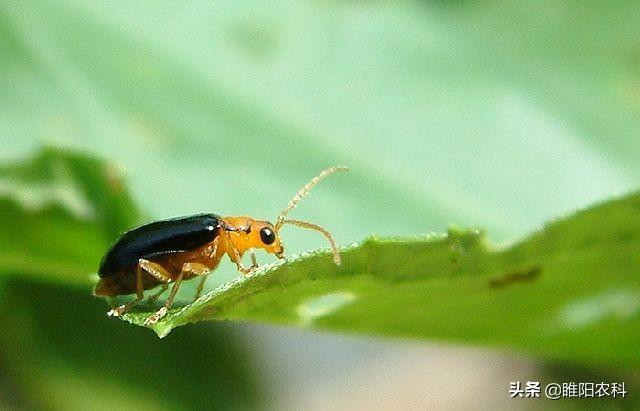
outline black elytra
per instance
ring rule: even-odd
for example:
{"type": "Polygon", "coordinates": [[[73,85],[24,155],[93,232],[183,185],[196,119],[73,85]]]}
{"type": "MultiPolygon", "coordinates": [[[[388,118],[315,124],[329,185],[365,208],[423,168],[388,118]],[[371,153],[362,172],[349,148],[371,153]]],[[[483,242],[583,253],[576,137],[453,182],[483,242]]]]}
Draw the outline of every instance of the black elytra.
{"type": "Polygon", "coordinates": [[[196,249],[214,240],[220,232],[220,216],[213,214],[199,214],[154,222],[138,227],[123,234],[110,249],[101,262],[98,273],[101,278],[109,276],[124,268],[137,264],[140,258],[148,259],[170,253],[177,253],[196,249]]]}

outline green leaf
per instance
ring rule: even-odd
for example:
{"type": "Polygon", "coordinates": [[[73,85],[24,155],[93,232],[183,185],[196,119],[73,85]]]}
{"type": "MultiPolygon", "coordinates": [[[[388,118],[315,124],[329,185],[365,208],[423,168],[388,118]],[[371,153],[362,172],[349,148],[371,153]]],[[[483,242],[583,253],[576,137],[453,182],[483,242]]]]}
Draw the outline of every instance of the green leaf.
{"type": "Polygon", "coordinates": [[[0,167],[0,258],[0,275],[15,275],[26,276],[49,282],[60,282],[74,286],[87,286],[95,281],[92,275],[97,270],[97,266],[104,251],[119,234],[140,221],[140,215],[133,203],[116,169],[93,156],[50,148],[29,161],[8,166],[0,167]]]}
{"type": "MultiPolygon", "coordinates": [[[[637,272],[640,262],[640,194],[634,194],[593,207],[550,225],[521,242],[503,250],[489,247],[479,231],[449,231],[448,235],[411,239],[370,239],[343,250],[343,265],[336,267],[327,252],[316,252],[264,267],[256,273],[221,286],[190,305],[172,310],[168,317],[151,327],[161,336],[167,335],[174,327],[201,320],[253,321],[390,336],[424,338],[514,348],[547,358],[613,365],[640,366],[637,348],[640,344],[640,277],[637,272]]],[[[125,320],[141,325],[150,311],[127,314],[125,320]]]]}

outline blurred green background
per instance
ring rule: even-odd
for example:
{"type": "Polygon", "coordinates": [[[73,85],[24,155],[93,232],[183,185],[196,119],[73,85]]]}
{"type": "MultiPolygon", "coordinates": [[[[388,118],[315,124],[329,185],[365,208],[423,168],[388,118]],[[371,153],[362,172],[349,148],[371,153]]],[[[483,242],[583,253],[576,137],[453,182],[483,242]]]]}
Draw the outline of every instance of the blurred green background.
{"type": "MultiPolygon", "coordinates": [[[[517,240],[551,218],[640,186],[640,6],[637,2],[555,1],[407,1],[213,2],[11,1],[0,2],[0,162],[11,164],[35,156],[43,146],[65,147],[103,157],[126,177],[127,189],[147,220],[207,211],[274,219],[301,184],[326,166],[346,163],[353,172],[321,186],[294,212],[297,217],[324,224],[343,246],[372,234],[405,235],[445,231],[449,225],[484,227],[497,244],[517,240]]],[[[622,375],[616,370],[579,370],[572,373],[563,365],[541,364],[509,354],[317,334],[275,327],[210,323],[184,327],[161,342],[149,331],[105,318],[106,304],[90,296],[89,275],[98,263],[79,266],[67,283],[31,276],[29,263],[7,261],[0,272],[0,407],[43,409],[129,408],[152,409],[300,409],[353,409],[499,407],[514,406],[507,398],[508,381],[551,375],[622,375]]],[[[324,246],[321,237],[291,229],[283,233],[289,254],[324,246]]],[[[208,289],[238,274],[226,263],[208,283],[208,289]]],[[[0,183],[0,196],[11,198],[16,191],[0,183]]]]}

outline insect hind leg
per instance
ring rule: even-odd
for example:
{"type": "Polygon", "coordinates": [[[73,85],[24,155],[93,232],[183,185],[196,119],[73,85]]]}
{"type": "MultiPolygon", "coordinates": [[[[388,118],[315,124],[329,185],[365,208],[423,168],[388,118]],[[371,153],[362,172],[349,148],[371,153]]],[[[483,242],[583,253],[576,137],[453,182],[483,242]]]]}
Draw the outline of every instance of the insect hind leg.
{"type": "Polygon", "coordinates": [[[171,282],[171,275],[165,268],[158,264],[145,259],[139,259],[136,269],[136,298],[128,303],[111,309],[106,315],[116,317],[121,316],[126,313],[135,305],[141,301],[144,297],[144,287],[142,275],[144,271],[158,280],[163,283],[163,290],[149,298],[155,299],[164,292],[168,288],[167,284],[171,282]]]}
{"type": "Polygon", "coordinates": [[[138,267],[142,269],[149,274],[161,282],[166,284],[172,282],[172,276],[164,267],[157,263],[141,258],[138,262],[138,267]]]}
{"type": "Polygon", "coordinates": [[[121,316],[129,311],[130,309],[144,298],[144,289],[142,277],[142,271],[143,269],[139,264],[136,269],[136,298],[128,303],[111,309],[107,313],[108,316],[112,316],[117,317],[121,316]]]}

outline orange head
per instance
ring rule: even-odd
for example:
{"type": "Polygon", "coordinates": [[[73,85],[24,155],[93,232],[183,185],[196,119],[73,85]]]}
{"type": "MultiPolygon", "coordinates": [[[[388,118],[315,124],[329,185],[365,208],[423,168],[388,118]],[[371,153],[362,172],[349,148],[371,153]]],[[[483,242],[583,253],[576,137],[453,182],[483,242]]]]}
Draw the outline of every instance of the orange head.
{"type": "Polygon", "coordinates": [[[279,236],[274,227],[270,222],[266,221],[255,220],[250,217],[242,216],[244,217],[226,217],[221,220],[227,225],[222,228],[227,230],[229,239],[240,255],[244,254],[248,250],[252,248],[260,248],[281,258],[284,256],[284,250],[279,236]]]}
{"type": "Polygon", "coordinates": [[[284,250],[279,233],[284,223],[318,231],[324,235],[328,240],[332,249],[335,263],[339,265],[341,261],[338,249],[330,233],[323,228],[315,224],[303,221],[286,219],[287,213],[296,207],[299,202],[305,197],[316,184],[326,177],[338,171],[348,171],[348,167],[335,166],[324,170],[299,190],[279,216],[275,224],[265,221],[255,220],[250,217],[226,217],[222,219],[222,229],[228,232],[228,237],[236,251],[241,255],[251,248],[260,248],[275,255],[279,258],[284,258],[284,250]]]}

